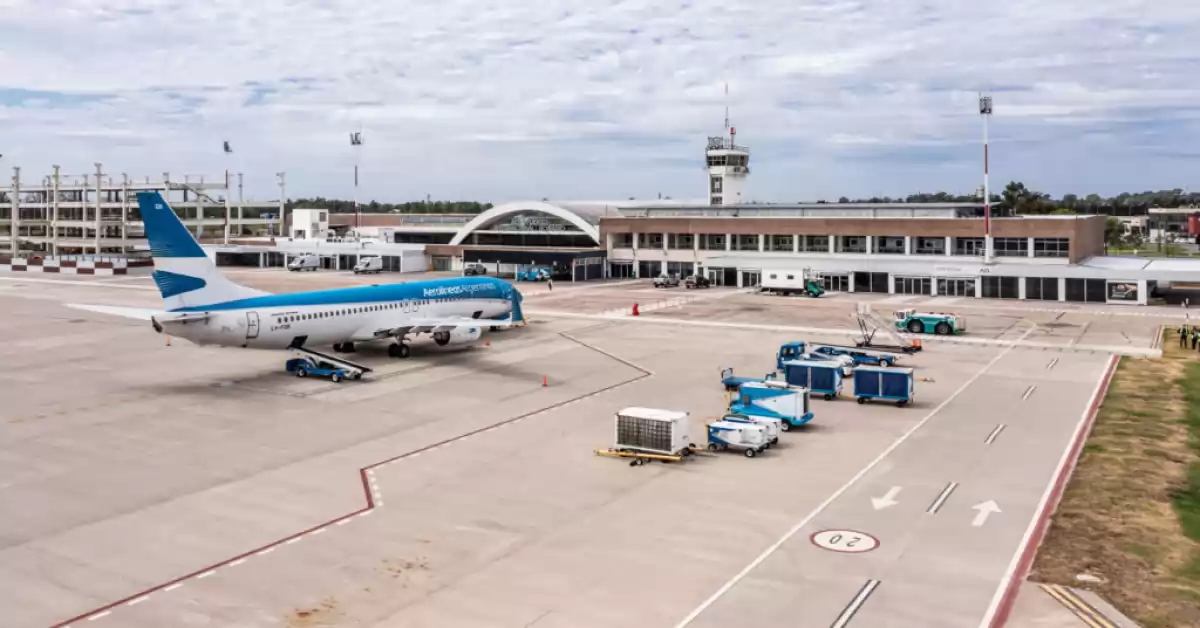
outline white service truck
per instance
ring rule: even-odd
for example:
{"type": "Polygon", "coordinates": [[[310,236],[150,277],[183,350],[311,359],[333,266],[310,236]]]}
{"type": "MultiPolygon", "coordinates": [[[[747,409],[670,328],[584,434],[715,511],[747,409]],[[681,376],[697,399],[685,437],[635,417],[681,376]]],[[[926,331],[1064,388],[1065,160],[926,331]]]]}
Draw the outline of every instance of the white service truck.
{"type": "Polygon", "coordinates": [[[353,269],[354,274],[378,273],[382,272],[383,266],[381,257],[377,256],[361,256],[353,269]]]}
{"type": "Polygon", "coordinates": [[[320,266],[320,257],[314,253],[302,253],[292,258],[288,263],[287,267],[289,271],[302,271],[307,270],[316,271],[320,266]]]}

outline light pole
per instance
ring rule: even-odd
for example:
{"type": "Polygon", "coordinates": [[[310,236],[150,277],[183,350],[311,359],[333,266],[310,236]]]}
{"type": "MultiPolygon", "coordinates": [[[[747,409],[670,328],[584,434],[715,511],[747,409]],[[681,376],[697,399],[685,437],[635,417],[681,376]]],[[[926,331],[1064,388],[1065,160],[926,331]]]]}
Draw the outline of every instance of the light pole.
{"type": "Polygon", "coordinates": [[[358,194],[360,148],[363,142],[361,126],[359,132],[351,132],[350,137],[351,145],[354,152],[354,196],[355,218],[355,223],[356,233],[360,225],[358,194]]]}
{"type": "Polygon", "coordinates": [[[990,264],[992,260],[992,239],[990,231],[990,198],[988,178],[989,163],[988,146],[988,121],[993,111],[992,96],[979,95],[979,111],[983,119],[984,176],[983,187],[985,218],[985,264],[990,264]]]}
{"type": "MultiPolygon", "coordinates": [[[[230,201],[230,194],[231,190],[229,174],[228,161],[224,174],[224,185],[225,189],[224,200],[224,207],[225,211],[224,218],[224,225],[223,244],[229,245],[230,217],[231,212],[230,201]]],[[[223,141],[223,152],[230,156],[233,152],[229,141],[223,141]]]]}

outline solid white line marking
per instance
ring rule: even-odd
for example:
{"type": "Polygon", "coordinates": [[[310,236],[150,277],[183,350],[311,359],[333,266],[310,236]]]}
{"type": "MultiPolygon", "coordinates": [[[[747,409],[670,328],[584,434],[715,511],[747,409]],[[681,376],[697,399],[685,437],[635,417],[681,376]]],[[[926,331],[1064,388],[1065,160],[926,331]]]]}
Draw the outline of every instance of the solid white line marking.
{"type": "MultiPolygon", "coordinates": [[[[728,581],[677,624],[674,628],[684,628],[747,575],[826,508],[855,484],[965,390],[1001,359],[1014,349],[1015,345],[1010,345],[999,353],[974,375],[927,415],[901,436],[843,485],[833,493],[737,574],[728,581]]],[[[1022,336],[1021,341],[1033,332],[1032,327],[1022,336]]]]}
{"type": "Polygon", "coordinates": [[[998,424],[985,440],[985,444],[992,444],[998,436],[1005,428],[1005,424],[998,424]]]}
{"type": "Polygon", "coordinates": [[[179,582],[170,585],[164,588],[164,592],[168,592],[172,591],[181,587],[185,583],[179,582]]]}
{"type": "Polygon", "coordinates": [[[926,512],[930,514],[936,514],[948,499],[959,484],[956,482],[951,482],[945,487],[935,500],[929,507],[926,512]]]}
{"type": "Polygon", "coordinates": [[[206,578],[214,574],[216,570],[209,570],[196,576],[197,579],[201,579],[206,578]]]}
{"type": "Polygon", "coordinates": [[[256,552],[256,555],[260,556],[268,554],[274,551],[277,547],[273,546],[256,552]]]}
{"type": "Polygon", "coordinates": [[[107,610],[88,617],[88,621],[93,621],[102,618],[111,614],[111,610],[107,610]]]}
{"type": "Polygon", "coordinates": [[[232,562],[228,565],[231,567],[240,565],[246,562],[246,558],[242,558],[232,562]]]}
{"type": "Polygon", "coordinates": [[[148,595],[144,595],[127,602],[126,605],[133,606],[147,600],[149,596],[148,595]]]}
{"type": "MultiPolygon", "coordinates": [[[[1065,448],[1055,471],[1050,477],[1045,490],[1036,508],[1028,526],[998,586],[990,604],[978,628],[988,628],[998,609],[1009,583],[1013,578],[1025,548],[1029,543],[1039,520],[1039,516],[1046,507],[1059,475],[1069,460],[1073,443],[1079,438],[1083,438],[1082,432],[1087,422],[1092,406],[1097,400],[1105,381],[1104,375],[1107,371],[1110,364],[1106,360],[1105,368],[1083,411],[1072,437],[1065,448]]],[[[1117,356],[1110,356],[1109,361],[1115,360],[1117,356]]]]}
{"type": "Polygon", "coordinates": [[[879,585],[881,581],[875,580],[868,580],[866,584],[862,587],[846,608],[845,608],[832,625],[831,628],[844,628],[879,585]]]}
{"type": "Polygon", "coordinates": [[[1036,389],[1036,385],[1031,385],[1025,392],[1022,397],[1022,401],[1027,400],[1034,391],[1036,389]]]}

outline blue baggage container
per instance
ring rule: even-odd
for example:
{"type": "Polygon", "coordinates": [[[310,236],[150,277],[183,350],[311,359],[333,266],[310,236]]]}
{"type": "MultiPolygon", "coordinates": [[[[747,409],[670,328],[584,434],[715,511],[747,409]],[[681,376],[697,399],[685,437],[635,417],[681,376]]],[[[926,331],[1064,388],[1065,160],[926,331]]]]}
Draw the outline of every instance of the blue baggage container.
{"type": "Polygon", "coordinates": [[[841,365],[831,361],[801,360],[783,361],[785,380],[788,384],[808,388],[811,394],[822,395],[825,400],[831,400],[840,394],[842,386],[842,376],[841,365]]]}
{"type": "Polygon", "coordinates": [[[854,395],[860,405],[870,399],[881,399],[894,402],[899,406],[903,406],[911,401],[913,397],[913,369],[909,368],[858,366],[854,372],[854,395]]]}

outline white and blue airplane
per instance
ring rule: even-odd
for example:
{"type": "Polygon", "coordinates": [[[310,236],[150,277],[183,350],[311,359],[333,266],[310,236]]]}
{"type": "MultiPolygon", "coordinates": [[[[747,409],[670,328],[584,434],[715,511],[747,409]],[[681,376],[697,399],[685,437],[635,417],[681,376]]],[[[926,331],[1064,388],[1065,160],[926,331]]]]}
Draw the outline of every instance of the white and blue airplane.
{"type": "Polygon", "coordinates": [[[481,336],[483,327],[507,327],[523,321],[520,292],[503,280],[487,277],[467,277],[278,294],[272,294],[237,284],[222,274],[158,192],[139,192],[138,202],[155,267],[152,276],[166,306],[161,310],[94,305],[70,304],[74,308],[149,321],[157,332],[186,339],[196,344],[261,349],[306,351],[329,359],[311,348],[332,345],[335,351],[352,352],[357,341],[394,340],[388,350],[390,357],[408,358],[410,348],[404,341],[410,336],[428,332],[438,345],[474,341],[481,336]]]}

